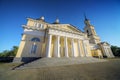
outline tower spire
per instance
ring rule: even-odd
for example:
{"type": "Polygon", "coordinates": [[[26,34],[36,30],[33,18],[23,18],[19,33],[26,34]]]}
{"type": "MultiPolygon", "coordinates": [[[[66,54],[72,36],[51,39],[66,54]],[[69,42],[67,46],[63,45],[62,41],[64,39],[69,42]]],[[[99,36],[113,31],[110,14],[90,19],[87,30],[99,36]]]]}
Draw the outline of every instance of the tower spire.
{"type": "Polygon", "coordinates": [[[90,26],[90,21],[91,20],[87,19],[85,12],[84,14],[84,18],[85,18],[84,22],[86,26],[90,26]]]}
{"type": "Polygon", "coordinates": [[[85,13],[84,12],[84,16],[85,20],[88,20],[85,13]]]}
{"type": "Polygon", "coordinates": [[[84,16],[85,20],[87,20],[86,15],[84,12],[84,16]]]}

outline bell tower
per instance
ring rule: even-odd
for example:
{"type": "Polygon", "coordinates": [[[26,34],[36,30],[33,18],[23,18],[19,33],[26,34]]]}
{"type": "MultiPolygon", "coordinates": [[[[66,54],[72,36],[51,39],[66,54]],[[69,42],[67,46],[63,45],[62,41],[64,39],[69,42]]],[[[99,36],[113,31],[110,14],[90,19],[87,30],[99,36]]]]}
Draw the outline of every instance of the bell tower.
{"type": "Polygon", "coordinates": [[[90,20],[86,18],[86,15],[84,15],[85,18],[84,23],[85,25],[84,30],[86,34],[87,32],[87,37],[90,39],[89,42],[95,44],[100,43],[100,39],[98,35],[97,36],[95,29],[93,28],[95,27],[90,24],[90,20]]]}

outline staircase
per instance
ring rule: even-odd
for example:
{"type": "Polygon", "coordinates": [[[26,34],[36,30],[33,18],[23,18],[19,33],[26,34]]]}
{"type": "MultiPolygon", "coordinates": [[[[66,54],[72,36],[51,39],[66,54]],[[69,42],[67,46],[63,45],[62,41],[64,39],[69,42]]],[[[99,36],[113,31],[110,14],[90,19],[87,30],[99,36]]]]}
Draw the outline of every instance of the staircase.
{"type": "Polygon", "coordinates": [[[101,59],[90,57],[79,57],[75,58],[71,57],[72,58],[61,57],[63,58],[42,58],[32,62],[28,63],[16,68],[17,69],[22,69],[37,68],[47,67],[62,66],[68,65],[79,64],[84,64],[88,63],[103,62],[108,60],[101,59]]]}

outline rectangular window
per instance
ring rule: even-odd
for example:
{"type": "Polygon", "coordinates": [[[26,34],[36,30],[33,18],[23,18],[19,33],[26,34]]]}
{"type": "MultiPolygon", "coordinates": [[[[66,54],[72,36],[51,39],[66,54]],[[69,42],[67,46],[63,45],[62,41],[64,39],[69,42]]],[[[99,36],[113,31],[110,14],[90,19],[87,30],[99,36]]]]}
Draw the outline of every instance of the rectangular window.
{"type": "Polygon", "coordinates": [[[41,29],[42,28],[42,24],[39,24],[39,28],[41,29]]]}
{"type": "Polygon", "coordinates": [[[38,26],[37,25],[37,22],[34,22],[34,27],[38,26]]]}
{"type": "Polygon", "coordinates": [[[35,27],[41,29],[45,28],[44,27],[44,25],[39,23],[36,23],[35,27]]]}
{"type": "Polygon", "coordinates": [[[44,26],[42,25],[44,24],[40,24],[40,27],[42,30],[44,26]]]}
{"type": "Polygon", "coordinates": [[[39,28],[39,23],[37,23],[36,28],[39,28]]]}
{"type": "Polygon", "coordinates": [[[40,28],[39,23],[35,22],[34,25],[35,28],[39,28],[39,26],[40,28]]]}

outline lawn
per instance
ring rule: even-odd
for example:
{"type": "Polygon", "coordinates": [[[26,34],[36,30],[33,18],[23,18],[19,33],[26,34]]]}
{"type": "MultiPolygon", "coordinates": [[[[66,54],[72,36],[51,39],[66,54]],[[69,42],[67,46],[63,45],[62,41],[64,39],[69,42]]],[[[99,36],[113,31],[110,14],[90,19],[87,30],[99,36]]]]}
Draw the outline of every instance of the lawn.
{"type": "Polygon", "coordinates": [[[84,64],[80,64],[65,66],[54,67],[50,67],[35,69],[23,69],[15,70],[11,70],[12,68],[18,65],[19,64],[11,63],[0,63],[0,80],[120,80],[120,59],[108,59],[110,60],[106,62],[94,63],[84,64]]]}

